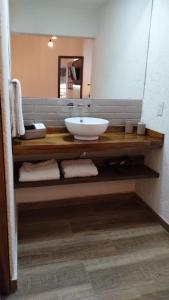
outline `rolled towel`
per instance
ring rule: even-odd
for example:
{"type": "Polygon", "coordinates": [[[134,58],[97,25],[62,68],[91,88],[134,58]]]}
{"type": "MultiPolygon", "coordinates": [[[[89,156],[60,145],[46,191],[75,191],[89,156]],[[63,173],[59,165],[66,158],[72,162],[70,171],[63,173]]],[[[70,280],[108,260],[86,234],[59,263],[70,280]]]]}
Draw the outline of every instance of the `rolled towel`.
{"type": "Polygon", "coordinates": [[[51,180],[55,180],[60,179],[60,173],[57,161],[54,159],[50,159],[52,160],[44,161],[45,162],[34,163],[24,162],[19,170],[19,182],[27,182],[36,181],[51,180]]]}
{"type": "Polygon", "coordinates": [[[22,105],[22,97],[21,84],[19,80],[18,79],[14,79],[11,81],[12,85],[10,88],[10,93],[11,111],[11,118],[12,132],[12,137],[21,136],[25,134],[24,122],[23,118],[22,105]]]}
{"type": "Polygon", "coordinates": [[[96,176],[98,175],[98,171],[95,165],[92,160],[88,159],[80,159],[76,160],[65,160],[61,162],[61,166],[63,174],[65,178],[84,177],[92,176],[96,176]]]}

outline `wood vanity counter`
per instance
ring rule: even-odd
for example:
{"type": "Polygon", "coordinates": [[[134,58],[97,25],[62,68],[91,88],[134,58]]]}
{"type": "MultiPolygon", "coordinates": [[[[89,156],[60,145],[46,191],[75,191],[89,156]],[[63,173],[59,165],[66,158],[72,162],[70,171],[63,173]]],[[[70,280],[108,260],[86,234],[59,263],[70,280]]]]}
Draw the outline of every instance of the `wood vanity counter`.
{"type": "Polygon", "coordinates": [[[124,128],[113,128],[109,129],[106,133],[102,135],[98,141],[78,141],[73,138],[68,132],[61,132],[53,130],[47,134],[45,138],[41,139],[29,140],[13,139],[13,154],[16,155],[41,154],[64,153],[76,152],[83,151],[87,152],[106,151],[110,151],[114,149],[118,150],[123,149],[141,149],[146,150],[150,149],[159,148],[163,146],[164,140],[164,135],[160,133],[147,129],[146,136],[137,136],[136,133],[132,134],[124,134],[124,128]]]}

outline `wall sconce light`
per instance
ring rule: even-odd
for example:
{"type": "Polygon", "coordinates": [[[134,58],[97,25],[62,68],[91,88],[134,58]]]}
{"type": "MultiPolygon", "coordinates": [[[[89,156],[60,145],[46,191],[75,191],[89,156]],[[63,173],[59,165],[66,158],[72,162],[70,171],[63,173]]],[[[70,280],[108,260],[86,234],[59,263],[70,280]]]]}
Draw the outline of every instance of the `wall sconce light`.
{"type": "Polygon", "coordinates": [[[48,47],[51,48],[53,48],[54,45],[51,38],[48,43],[48,47]]]}
{"type": "Polygon", "coordinates": [[[55,41],[59,38],[55,36],[53,36],[49,39],[48,46],[49,48],[53,48],[54,44],[53,41],[55,41]]]}
{"type": "Polygon", "coordinates": [[[51,39],[53,40],[57,40],[59,38],[56,36],[52,36],[51,39]]]}

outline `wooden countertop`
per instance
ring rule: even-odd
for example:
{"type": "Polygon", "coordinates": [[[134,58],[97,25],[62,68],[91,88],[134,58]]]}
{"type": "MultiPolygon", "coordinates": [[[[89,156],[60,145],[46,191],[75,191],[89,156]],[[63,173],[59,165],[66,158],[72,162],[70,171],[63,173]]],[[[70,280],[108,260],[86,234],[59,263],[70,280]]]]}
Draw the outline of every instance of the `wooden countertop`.
{"type": "Polygon", "coordinates": [[[46,137],[42,139],[29,140],[13,139],[13,154],[16,155],[41,154],[61,153],[66,152],[73,152],[86,151],[84,152],[109,151],[115,149],[115,150],[128,148],[137,149],[148,149],[159,148],[163,146],[164,140],[164,135],[153,131],[148,129],[146,136],[138,136],[134,133],[135,134],[126,134],[121,130],[116,130],[109,131],[102,135],[98,141],[80,141],[74,140],[73,136],[66,132],[61,132],[49,133],[46,137]]]}

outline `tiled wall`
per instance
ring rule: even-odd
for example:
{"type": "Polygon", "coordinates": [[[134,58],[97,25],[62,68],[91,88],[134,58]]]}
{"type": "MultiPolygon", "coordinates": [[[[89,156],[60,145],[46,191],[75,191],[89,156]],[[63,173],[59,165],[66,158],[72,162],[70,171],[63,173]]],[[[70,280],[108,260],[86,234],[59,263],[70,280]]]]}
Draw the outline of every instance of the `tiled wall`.
{"type": "Polygon", "coordinates": [[[86,116],[104,118],[108,119],[110,121],[110,125],[124,125],[126,120],[133,120],[134,123],[137,123],[141,119],[142,101],[140,100],[100,100],[92,99],[72,100],[50,99],[28,98],[23,98],[23,109],[25,125],[33,121],[39,122],[43,122],[47,127],[64,127],[64,120],[66,117],[79,116],[86,116]],[[81,109],[77,108],[79,103],[85,106],[81,109]],[[69,107],[67,103],[73,103],[75,107],[69,107]],[[87,106],[90,105],[90,107],[87,106]]]}

